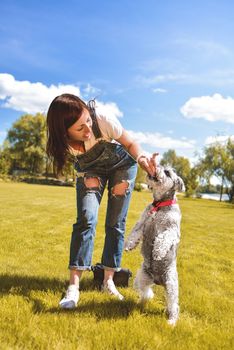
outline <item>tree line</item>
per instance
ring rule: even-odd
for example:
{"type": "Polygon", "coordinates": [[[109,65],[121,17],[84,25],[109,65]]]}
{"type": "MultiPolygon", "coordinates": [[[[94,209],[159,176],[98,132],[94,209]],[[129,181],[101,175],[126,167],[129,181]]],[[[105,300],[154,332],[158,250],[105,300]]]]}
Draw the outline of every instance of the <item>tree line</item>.
{"type": "MultiPolygon", "coordinates": [[[[16,121],[8,131],[6,139],[0,149],[0,174],[5,175],[14,175],[27,174],[33,176],[40,174],[46,177],[54,177],[53,168],[51,163],[46,154],[46,141],[47,137],[46,126],[46,116],[40,113],[34,115],[28,114],[23,115],[16,121]]],[[[211,145],[205,147],[196,164],[192,166],[187,158],[177,155],[175,151],[171,149],[164,153],[160,162],[163,165],[170,165],[176,170],[177,174],[183,178],[186,188],[186,196],[192,196],[202,188],[208,190],[212,187],[210,183],[211,176],[216,176],[219,180],[220,185],[216,186],[220,194],[220,201],[225,190],[229,197],[230,202],[234,202],[234,142],[230,137],[227,142],[223,143],[216,142],[211,145]]],[[[64,170],[64,175],[65,179],[74,178],[74,169],[72,164],[68,163],[64,170]]],[[[145,178],[144,172],[139,167],[136,183],[144,182],[145,178]]]]}

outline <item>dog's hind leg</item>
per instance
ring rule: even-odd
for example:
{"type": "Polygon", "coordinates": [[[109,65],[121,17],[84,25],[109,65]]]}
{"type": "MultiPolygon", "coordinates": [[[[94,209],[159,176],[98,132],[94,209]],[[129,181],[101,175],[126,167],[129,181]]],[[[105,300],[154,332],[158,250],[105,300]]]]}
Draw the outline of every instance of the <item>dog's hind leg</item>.
{"type": "Polygon", "coordinates": [[[134,283],[134,289],[135,289],[139,292],[141,299],[141,301],[145,301],[149,299],[152,299],[154,295],[153,291],[151,287],[154,282],[152,277],[147,273],[144,271],[143,264],[141,268],[141,269],[138,270],[134,283]]]}
{"type": "Polygon", "coordinates": [[[165,286],[167,303],[168,324],[172,325],[174,326],[179,316],[179,301],[178,280],[178,276],[176,268],[176,263],[174,263],[168,270],[166,274],[165,286]]]}

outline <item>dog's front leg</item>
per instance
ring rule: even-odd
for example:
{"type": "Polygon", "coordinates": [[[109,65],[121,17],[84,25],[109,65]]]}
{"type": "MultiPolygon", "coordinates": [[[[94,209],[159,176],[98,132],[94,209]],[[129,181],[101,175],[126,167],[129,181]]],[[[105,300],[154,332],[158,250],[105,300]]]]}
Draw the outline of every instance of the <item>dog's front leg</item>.
{"type": "Polygon", "coordinates": [[[176,266],[176,261],[174,261],[172,265],[168,268],[166,275],[165,287],[166,293],[167,306],[168,322],[170,325],[174,326],[179,317],[179,302],[178,297],[179,293],[178,288],[178,276],[176,266]]]}
{"type": "Polygon", "coordinates": [[[134,249],[138,245],[141,240],[143,235],[144,225],[144,224],[139,221],[136,224],[130,233],[130,234],[125,242],[124,247],[125,250],[128,251],[134,249]]]}
{"type": "Polygon", "coordinates": [[[130,234],[125,242],[124,247],[125,250],[128,251],[133,249],[138,245],[141,240],[143,236],[144,229],[146,216],[148,211],[148,209],[146,209],[142,214],[140,219],[135,225],[130,233],[130,234]]]}

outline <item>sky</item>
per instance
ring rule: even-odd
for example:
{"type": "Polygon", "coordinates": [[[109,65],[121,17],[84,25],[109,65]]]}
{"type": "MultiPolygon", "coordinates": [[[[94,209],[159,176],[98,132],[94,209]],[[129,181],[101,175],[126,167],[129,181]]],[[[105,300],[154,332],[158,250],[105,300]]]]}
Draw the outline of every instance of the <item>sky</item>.
{"type": "Polygon", "coordinates": [[[174,149],[178,156],[188,157],[193,164],[206,146],[217,140],[223,143],[229,137],[234,138],[234,2],[230,0],[133,0],[75,0],[61,1],[9,0],[0,2],[0,144],[2,144],[13,123],[24,114],[46,113],[49,105],[55,96],[65,92],[76,94],[86,101],[95,97],[100,111],[118,118],[123,126],[141,145],[144,150],[150,153],[159,152],[161,156],[170,149],[174,149]]]}

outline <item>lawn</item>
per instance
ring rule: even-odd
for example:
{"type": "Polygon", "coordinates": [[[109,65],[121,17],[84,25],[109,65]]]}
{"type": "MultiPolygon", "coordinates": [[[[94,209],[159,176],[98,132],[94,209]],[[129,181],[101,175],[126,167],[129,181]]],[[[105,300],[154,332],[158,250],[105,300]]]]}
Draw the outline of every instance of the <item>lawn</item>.
{"type": "MultiPolygon", "coordinates": [[[[181,315],[176,327],[172,328],[167,325],[164,309],[165,304],[163,288],[154,286],[155,298],[144,306],[140,305],[137,293],[132,289],[133,277],[129,287],[119,289],[126,299],[122,302],[115,300],[94,288],[91,272],[84,275],[81,285],[80,301],[76,310],[66,311],[58,309],[58,302],[67,285],[68,271],[67,266],[71,227],[76,217],[75,188],[45,186],[0,182],[0,239],[1,243],[0,250],[0,349],[49,349],[110,350],[114,349],[129,350],[178,349],[182,350],[193,349],[233,349],[233,274],[232,261],[233,257],[234,205],[201,199],[188,199],[180,197],[179,201],[183,215],[181,231],[182,235],[178,258],[178,268],[180,284],[180,299],[181,315]]],[[[127,221],[127,234],[138,218],[142,210],[152,200],[149,192],[134,192],[127,221]]],[[[100,209],[93,260],[93,264],[100,261],[104,236],[103,230],[106,201],[105,197],[100,209]]],[[[123,255],[123,267],[131,268],[134,277],[142,260],[139,248],[123,255]]]]}

